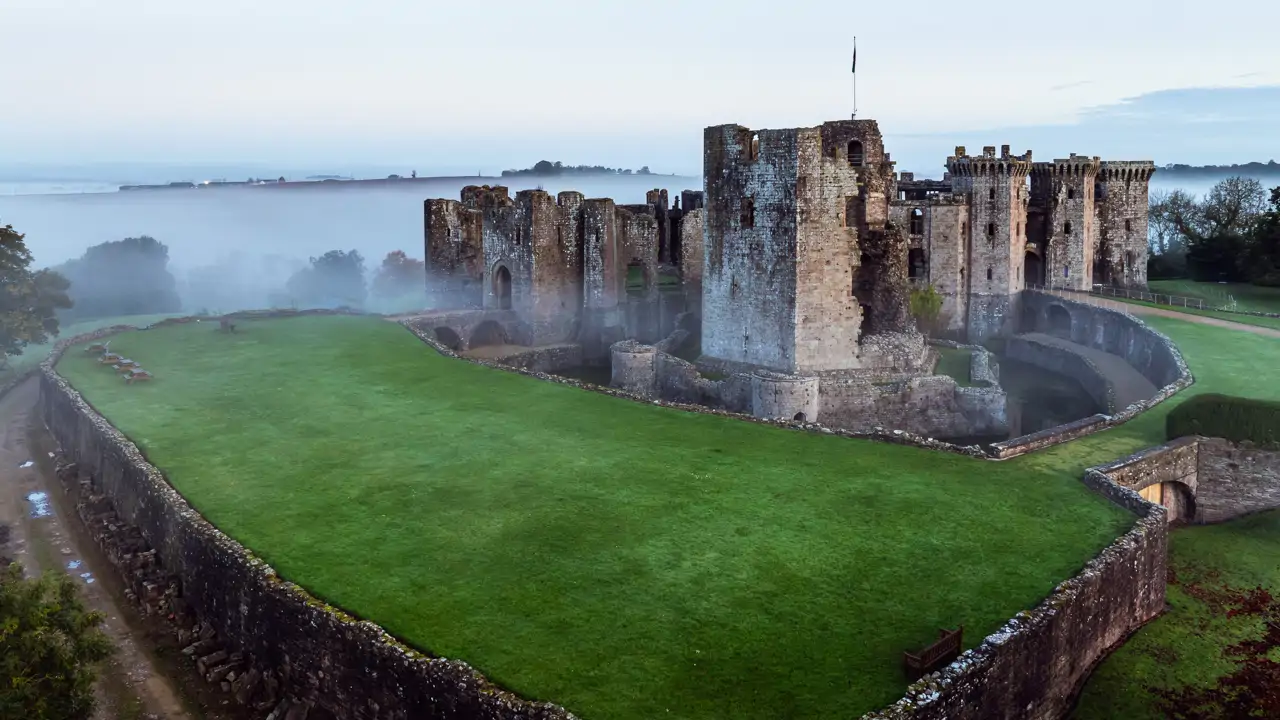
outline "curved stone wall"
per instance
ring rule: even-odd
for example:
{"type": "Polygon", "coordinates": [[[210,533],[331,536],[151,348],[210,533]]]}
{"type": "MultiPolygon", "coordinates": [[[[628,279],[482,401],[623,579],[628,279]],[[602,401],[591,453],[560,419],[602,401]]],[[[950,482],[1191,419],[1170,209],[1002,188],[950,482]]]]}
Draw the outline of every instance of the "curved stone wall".
{"type": "Polygon", "coordinates": [[[610,347],[611,359],[611,386],[642,396],[653,396],[656,376],[655,364],[657,352],[653,346],[645,345],[633,340],[626,340],[615,343],[610,347]]]}
{"type": "Polygon", "coordinates": [[[808,421],[815,422],[819,421],[819,378],[813,377],[787,375],[763,371],[752,373],[752,414],[757,417],[769,419],[790,419],[802,422],[808,421]]]}

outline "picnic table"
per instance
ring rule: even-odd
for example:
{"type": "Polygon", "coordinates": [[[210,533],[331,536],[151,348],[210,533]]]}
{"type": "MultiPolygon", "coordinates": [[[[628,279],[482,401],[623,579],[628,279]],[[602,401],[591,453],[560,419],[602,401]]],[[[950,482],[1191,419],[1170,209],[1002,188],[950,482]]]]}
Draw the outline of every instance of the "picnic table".
{"type": "Polygon", "coordinates": [[[131,384],[137,381],[145,381],[153,379],[153,375],[140,367],[133,367],[128,369],[124,372],[123,376],[127,384],[131,384]]]}

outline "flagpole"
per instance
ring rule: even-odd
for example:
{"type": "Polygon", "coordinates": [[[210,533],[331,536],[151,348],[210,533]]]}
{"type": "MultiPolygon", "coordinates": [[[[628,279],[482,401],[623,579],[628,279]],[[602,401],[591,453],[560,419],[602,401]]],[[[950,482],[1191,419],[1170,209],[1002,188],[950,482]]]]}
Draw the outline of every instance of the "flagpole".
{"type": "Polygon", "coordinates": [[[856,120],[857,108],[856,81],[856,35],[853,40],[854,45],[853,50],[852,67],[853,103],[853,113],[851,118],[856,120]]]}

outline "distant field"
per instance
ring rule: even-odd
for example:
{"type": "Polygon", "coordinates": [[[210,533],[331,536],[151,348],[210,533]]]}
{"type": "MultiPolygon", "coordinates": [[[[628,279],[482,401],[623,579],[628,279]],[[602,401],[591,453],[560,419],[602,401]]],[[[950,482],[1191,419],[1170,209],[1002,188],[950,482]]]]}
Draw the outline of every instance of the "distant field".
{"type": "Polygon", "coordinates": [[[1276,329],[1280,329],[1280,318],[1274,318],[1233,313],[1214,310],[1201,310],[1190,308],[1162,305],[1154,303],[1129,299],[1108,297],[1109,300],[1114,300],[1129,304],[1168,309],[1187,314],[1214,318],[1242,324],[1276,329]]]}
{"type": "Polygon", "coordinates": [[[1249,284],[1227,284],[1200,282],[1183,279],[1150,281],[1148,285],[1153,292],[1203,299],[1214,309],[1221,309],[1226,306],[1234,299],[1236,311],[1280,313],[1280,288],[1265,287],[1249,284]]]}

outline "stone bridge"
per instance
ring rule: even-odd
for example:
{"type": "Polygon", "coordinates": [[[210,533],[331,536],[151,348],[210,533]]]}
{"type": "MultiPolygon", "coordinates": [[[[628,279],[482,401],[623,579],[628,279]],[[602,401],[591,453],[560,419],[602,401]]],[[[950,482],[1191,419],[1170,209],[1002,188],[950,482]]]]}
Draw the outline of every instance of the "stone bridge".
{"type": "Polygon", "coordinates": [[[402,319],[411,327],[427,335],[434,333],[435,338],[442,344],[455,351],[464,351],[483,346],[498,345],[530,345],[532,338],[532,329],[512,310],[489,310],[473,309],[469,310],[432,311],[402,319]]]}

